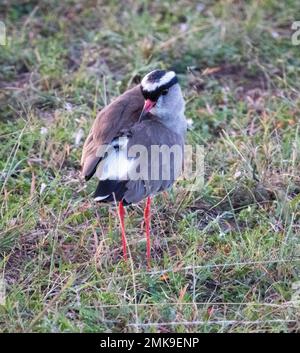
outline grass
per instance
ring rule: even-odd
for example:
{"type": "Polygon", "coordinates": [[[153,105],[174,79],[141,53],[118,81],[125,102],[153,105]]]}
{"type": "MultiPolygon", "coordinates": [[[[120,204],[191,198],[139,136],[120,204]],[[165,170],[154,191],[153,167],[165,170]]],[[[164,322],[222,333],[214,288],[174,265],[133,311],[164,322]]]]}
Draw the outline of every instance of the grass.
{"type": "Polygon", "coordinates": [[[299,299],[297,293],[300,271],[300,175],[299,170],[300,64],[299,47],[291,44],[291,25],[299,8],[299,1],[205,1],[198,3],[186,0],[174,1],[55,1],[13,1],[0,4],[0,20],[6,24],[9,44],[0,47],[0,270],[6,284],[6,302],[0,308],[0,331],[5,332],[256,332],[299,331],[299,299]],[[188,134],[188,143],[205,145],[205,180],[203,186],[192,193],[186,190],[186,182],[179,182],[168,194],[155,197],[152,228],[152,270],[146,271],[145,241],[141,226],[143,204],[127,209],[127,229],[131,261],[122,261],[120,234],[114,207],[98,207],[91,198],[96,181],[84,184],[79,177],[79,163],[83,141],[98,110],[127,88],[137,83],[144,74],[153,68],[174,68],[179,76],[187,104],[186,116],[194,122],[188,134]]]}

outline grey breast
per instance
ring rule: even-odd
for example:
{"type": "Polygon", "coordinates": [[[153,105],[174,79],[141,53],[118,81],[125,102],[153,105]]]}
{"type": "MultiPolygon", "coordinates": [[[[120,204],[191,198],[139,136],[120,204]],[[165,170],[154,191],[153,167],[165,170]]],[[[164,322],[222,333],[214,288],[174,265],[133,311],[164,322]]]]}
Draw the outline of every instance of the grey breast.
{"type": "Polygon", "coordinates": [[[126,184],[126,191],[124,194],[124,198],[127,203],[136,203],[147,197],[158,193],[171,187],[182,171],[184,146],[184,137],[164,125],[155,117],[149,114],[147,119],[133,126],[130,131],[130,137],[128,143],[128,153],[130,153],[132,146],[134,152],[138,150],[141,145],[143,151],[147,151],[146,155],[141,156],[134,167],[140,167],[140,162],[145,162],[147,167],[140,179],[136,180],[128,180],[126,184]],[[145,173],[147,177],[144,177],[145,173]]]}

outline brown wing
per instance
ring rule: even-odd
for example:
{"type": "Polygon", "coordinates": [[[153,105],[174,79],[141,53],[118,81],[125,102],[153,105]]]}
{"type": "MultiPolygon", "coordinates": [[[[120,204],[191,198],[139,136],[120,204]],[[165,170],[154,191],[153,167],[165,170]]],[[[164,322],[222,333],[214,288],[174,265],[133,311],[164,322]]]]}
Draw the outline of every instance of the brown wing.
{"type": "Polygon", "coordinates": [[[91,178],[94,173],[101,158],[101,150],[98,149],[103,145],[109,144],[115,137],[119,135],[122,130],[130,128],[134,123],[138,121],[140,115],[143,108],[144,100],[141,90],[139,85],[127,91],[98,113],[88,136],[84,144],[81,158],[82,174],[87,180],[91,178]]]}

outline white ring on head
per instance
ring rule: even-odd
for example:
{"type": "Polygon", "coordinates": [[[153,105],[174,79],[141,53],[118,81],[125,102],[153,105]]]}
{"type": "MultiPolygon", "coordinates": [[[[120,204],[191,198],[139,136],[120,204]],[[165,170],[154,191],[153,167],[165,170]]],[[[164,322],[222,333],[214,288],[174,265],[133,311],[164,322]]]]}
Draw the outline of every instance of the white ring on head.
{"type": "Polygon", "coordinates": [[[169,71],[164,74],[158,81],[152,82],[148,82],[148,78],[155,70],[146,75],[142,80],[141,83],[142,86],[145,91],[150,92],[154,91],[159,87],[165,84],[166,84],[173,79],[176,75],[174,71],[169,71]]]}

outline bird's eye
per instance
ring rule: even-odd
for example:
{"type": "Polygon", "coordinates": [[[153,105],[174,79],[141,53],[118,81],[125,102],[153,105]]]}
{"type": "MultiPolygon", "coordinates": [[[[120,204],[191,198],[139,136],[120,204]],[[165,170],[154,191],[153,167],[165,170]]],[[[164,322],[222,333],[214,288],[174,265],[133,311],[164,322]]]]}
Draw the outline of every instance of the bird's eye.
{"type": "Polygon", "coordinates": [[[163,90],[161,94],[164,95],[166,95],[168,93],[168,89],[164,89],[166,90],[163,90]]]}

